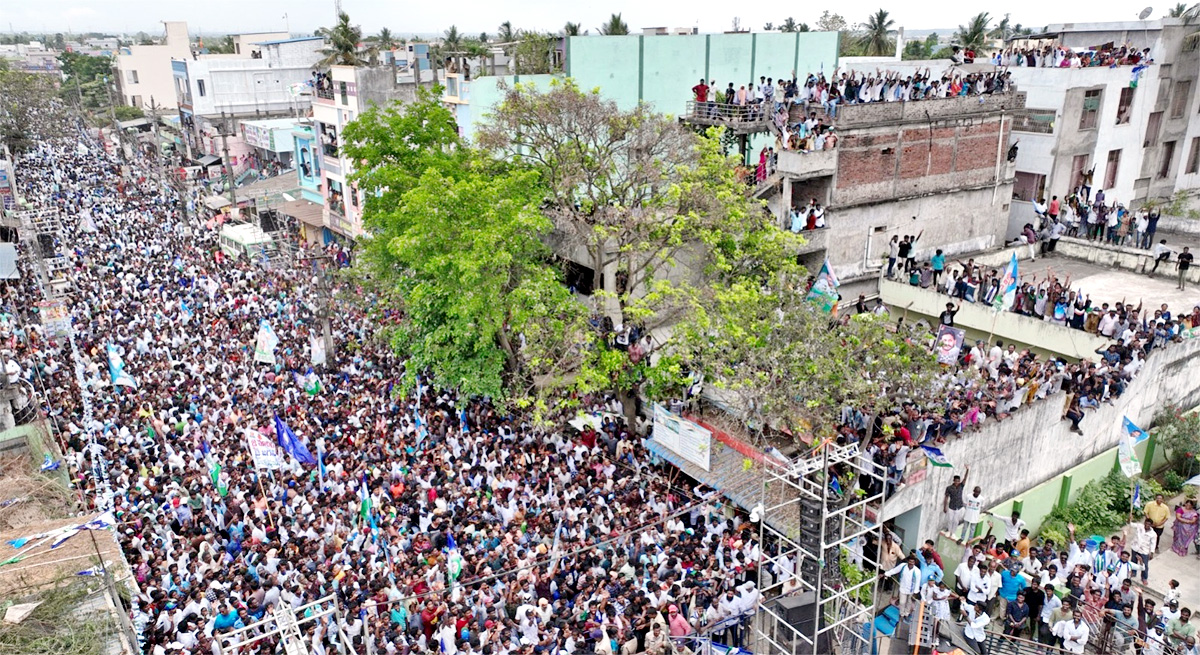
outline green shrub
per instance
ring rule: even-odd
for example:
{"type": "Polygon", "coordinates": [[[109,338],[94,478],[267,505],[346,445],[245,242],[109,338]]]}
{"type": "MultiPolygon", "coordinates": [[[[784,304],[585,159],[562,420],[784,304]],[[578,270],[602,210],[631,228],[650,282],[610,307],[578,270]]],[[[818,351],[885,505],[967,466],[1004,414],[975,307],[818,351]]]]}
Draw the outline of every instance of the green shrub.
{"type": "Polygon", "coordinates": [[[1172,495],[1179,493],[1182,489],[1185,481],[1184,477],[1172,469],[1168,469],[1163,477],[1163,487],[1164,491],[1172,495]]]}
{"type": "MultiPolygon", "coordinates": [[[[1075,501],[1061,508],[1055,507],[1043,522],[1039,534],[1044,539],[1052,539],[1056,545],[1066,544],[1067,524],[1074,523],[1077,537],[1084,538],[1093,535],[1108,535],[1124,526],[1129,516],[1131,499],[1130,479],[1115,469],[1104,477],[1086,484],[1080,492],[1075,501]]],[[[1142,479],[1140,497],[1143,503],[1151,499],[1158,493],[1163,493],[1163,488],[1157,481],[1142,479]]],[[[1135,518],[1142,515],[1139,507],[1134,513],[1135,518]]]]}

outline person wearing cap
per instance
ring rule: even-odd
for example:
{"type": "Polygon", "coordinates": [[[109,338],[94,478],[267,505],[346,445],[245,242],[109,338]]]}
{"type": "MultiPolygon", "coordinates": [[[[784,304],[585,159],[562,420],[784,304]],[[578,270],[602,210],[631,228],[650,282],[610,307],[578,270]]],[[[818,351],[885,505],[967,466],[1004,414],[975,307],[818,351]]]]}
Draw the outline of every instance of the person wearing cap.
{"type": "Polygon", "coordinates": [[[660,622],[653,622],[645,639],[645,647],[643,652],[653,655],[663,655],[671,651],[671,643],[670,634],[665,630],[660,622]]]}
{"type": "Polygon", "coordinates": [[[693,629],[686,619],[680,613],[677,605],[672,604],[667,607],[670,636],[675,637],[684,637],[692,633],[693,629]]]}

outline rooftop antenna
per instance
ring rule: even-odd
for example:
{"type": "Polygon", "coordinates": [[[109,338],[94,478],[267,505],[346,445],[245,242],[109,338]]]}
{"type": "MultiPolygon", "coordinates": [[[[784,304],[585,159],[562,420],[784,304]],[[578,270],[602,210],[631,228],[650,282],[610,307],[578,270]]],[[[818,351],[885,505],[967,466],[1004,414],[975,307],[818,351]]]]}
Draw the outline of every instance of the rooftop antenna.
{"type": "Polygon", "coordinates": [[[1153,10],[1151,6],[1146,6],[1139,14],[1139,18],[1143,23],[1143,27],[1145,47],[1150,47],[1148,36],[1148,29],[1145,21],[1151,14],[1153,10]]]}

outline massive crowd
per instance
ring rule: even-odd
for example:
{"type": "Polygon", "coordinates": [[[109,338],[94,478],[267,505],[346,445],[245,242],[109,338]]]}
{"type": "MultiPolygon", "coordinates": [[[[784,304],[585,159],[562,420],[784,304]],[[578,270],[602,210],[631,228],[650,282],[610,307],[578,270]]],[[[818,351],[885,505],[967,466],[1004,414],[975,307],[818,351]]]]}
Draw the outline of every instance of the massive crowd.
{"type": "MultiPolygon", "coordinates": [[[[489,403],[427,388],[404,398],[393,392],[402,365],[373,333],[393,316],[349,284],[339,283],[340,306],[332,321],[336,350],[325,372],[312,373],[309,339],[317,328],[313,271],[273,271],[222,255],[209,231],[182,220],[177,203],[149,179],[121,179],[119,166],[100,150],[78,151],[73,144],[44,144],[17,162],[23,197],[75,219],[57,249],[70,262],[75,332],[93,413],[85,414],[67,341],[43,333],[26,300],[38,297],[32,274],[4,289],[4,302],[21,319],[8,335],[16,362],[44,394],[44,407],[67,442],[69,464],[85,502],[113,509],[137,586],[132,613],[148,654],[214,652],[212,643],[281,604],[300,606],[333,594],[344,619],[340,627],[325,619],[303,625],[313,653],[327,653],[340,639],[357,652],[460,652],[482,655],[553,652],[662,653],[673,637],[718,631],[723,641],[741,643],[741,618],[758,606],[757,571],[765,547],[740,513],[652,458],[608,398],[583,398],[586,408],[608,415],[598,427],[575,430],[542,429],[489,403]],[[275,439],[274,416],[301,438],[317,465],[286,459],[279,471],[258,471],[247,448],[247,432],[275,439]],[[256,335],[265,319],[278,337],[274,364],[255,362],[256,335]],[[106,352],[111,345],[137,388],[112,383],[106,352]]],[[[270,653],[278,642],[269,638],[240,652],[270,653]]]]}

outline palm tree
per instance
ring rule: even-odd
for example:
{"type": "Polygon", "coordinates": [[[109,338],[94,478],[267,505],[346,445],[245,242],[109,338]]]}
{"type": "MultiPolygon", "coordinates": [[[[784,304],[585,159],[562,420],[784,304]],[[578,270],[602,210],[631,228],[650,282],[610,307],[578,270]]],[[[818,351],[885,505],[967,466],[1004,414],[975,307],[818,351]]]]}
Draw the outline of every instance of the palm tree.
{"type": "Polygon", "coordinates": [[[885,56],[894,50],[895,44],[890,35],[894,32],[892,28],[895,21],[889,17],[889,12],[883,9],[879,9],[868,18],[867,22],[861,24],[864,33],[861,38],[866,56],[885,56]]]}
{"type": "Polygon", "coordinates": [[[606,24],[598,28],[601,35],[629,35],[629,30],[628,25],[622,20],[621,13],[613,13],[606,24]]]}
{"type": "Polygon", "coordinates": [[[347,12],[340,12],[337,25],[331,28],[318,28],[316,35],[323,37],[328,44],[320,52],[325,56],[318,64],[322,67],[327,67],[333,65],[347,65],[352,66],[363,65],[368,62],[359,55],[359,45],[362,39],[362,32],[361,27],[351,25],[347,12]]]}
{"type": "Polygon", "coordinates": [[[486,44],[490,42],[490,38],[487,32],[481,32],[478,37],[478,41],[483,44],[486,44]]]}
{"type": "Polygon", "coordinates": [[[381,29],[379,33],[374,39],[377,46],[381,50],[393,50],[398,44],[398,43],[394,36],[387,27],[381,29]]]}
{"type": "Polygon", "coordinates": [[[990,32],[988,36],[994,39],[1006,40],[1012,35],[1014,31],[1011,26],[1010,16],[1006,13],[1004,16],[990,32]]]}
{"type": "Polygon", "coordinates": [[[463,39],[454,24],[444,32],[443,41],[449,51],[457,50],[461,45],[463,39]]]}
{"type": "Polygon", "coordinates": [[[582,33],[580,23],[567,22],[564,26],[563,31],[563,35],[568,37],[573,36],[580,36],[582,33]]]}
{"type": "Polygon", "coordinates": [[[768,22],[764,25],[763,30],[766,31],[774,31],[775,29],[774,23],[770,22],[768,22]]]}
{"type": "Polygon", "coordinates": [[[797,31],[802,33],[811,32],[809,25],[803,22],[797,26],[797,31]]]}
{"type": "Polygon", "coordinates": [[[497,38],[500,43],[510,43],[514,41],[516,37],[515,31],[510,21],[506,21],[501,23],[498,29],[498,34],[497,38]]]}
{"type": "Polygon", "coordinates": [[[963,49],[981,50],[986,46],[989,30],[990,18],[988,12],[981,12],[970,19],[966,26],[960,25],[954,38],[963,49]]]}
{"type": "Polygon", "coordinates": [[[1182,17],[1187,10],[1187,5],[1184,3],[1177,3],[1173,8],[1169,10],[1168,17],[1174,18],[1178,18],[1182,17]]]}
{"type": "Polygon", "coordinates": [[[780,25],[779,30],[784,33],[793,33],[799,31],[797,24],[792,17],[788,16],[780,25]]]}

